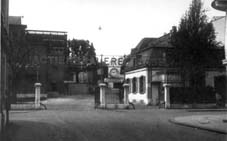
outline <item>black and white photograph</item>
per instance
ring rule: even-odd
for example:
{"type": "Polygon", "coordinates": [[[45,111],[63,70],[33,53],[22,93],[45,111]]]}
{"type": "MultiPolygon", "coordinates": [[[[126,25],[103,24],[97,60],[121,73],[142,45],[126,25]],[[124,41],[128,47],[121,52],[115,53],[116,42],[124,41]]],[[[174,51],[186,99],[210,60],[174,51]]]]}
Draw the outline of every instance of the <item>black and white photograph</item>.
{"type": "Polygon", "coordinates": [[[227,141],[227,0],[0,0],[1,21],[0,40],[0,141],[227,141]]]}

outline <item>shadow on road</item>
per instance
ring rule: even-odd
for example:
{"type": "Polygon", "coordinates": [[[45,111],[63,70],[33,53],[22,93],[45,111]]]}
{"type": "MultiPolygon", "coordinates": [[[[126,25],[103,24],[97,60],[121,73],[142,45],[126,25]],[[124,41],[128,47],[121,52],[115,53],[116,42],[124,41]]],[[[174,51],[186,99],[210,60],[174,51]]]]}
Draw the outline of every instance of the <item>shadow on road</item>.
{"type": "Polygon", "coordinates": [[[62,128],[58,126],[51,124],[39,122],[25,121],[17,121],[15,122],[11,122],[8,127],[3,141],[67,141],[71,141],[75,140],[75,137],[72,138],[72,134],[69,133],[69,131],[62,128]]]}

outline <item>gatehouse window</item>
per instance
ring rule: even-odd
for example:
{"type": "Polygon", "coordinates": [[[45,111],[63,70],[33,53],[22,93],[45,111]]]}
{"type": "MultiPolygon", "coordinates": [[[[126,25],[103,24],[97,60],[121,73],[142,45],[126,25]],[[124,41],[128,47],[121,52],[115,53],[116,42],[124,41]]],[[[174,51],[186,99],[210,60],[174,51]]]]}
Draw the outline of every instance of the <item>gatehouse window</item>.
{"type": "Polygon", "coordinates": [[[140,94],[144,94],[146,89],[145,85],[146,86],[145,80],[145,76],[141,76],[139,79],[139,90],[140,94]]]}
{"type": "Polygon", "coordinates": [[[130,84],[130,79],[128,79],[130,78],[126,79],[126,83],[129,84],[130,84]]]}
{"type": "Polygon", "coordinates": [[[134,77],[132,80],[132,93],[136,93],[137,91],[137,78],[134,77]]]}

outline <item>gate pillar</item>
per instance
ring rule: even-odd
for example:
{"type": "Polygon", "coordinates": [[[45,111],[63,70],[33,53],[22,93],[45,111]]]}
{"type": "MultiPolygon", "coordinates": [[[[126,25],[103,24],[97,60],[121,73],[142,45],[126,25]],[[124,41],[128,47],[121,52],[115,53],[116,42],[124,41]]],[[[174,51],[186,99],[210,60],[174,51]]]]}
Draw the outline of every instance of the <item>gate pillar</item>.
{"type": "Polygon", "coordinates": [[[124,91],[124,104],[128,105],[129,104],[128,101],[129,88],[129,84],[125,83],[124,85],[123,83],[124,91]]]}
{"type": "Polygon", "coordinates": [[[35,108],[39,108],[40,106],[40,99],[41,87],[41,83],[35,83],[35,108]]]}
{"type": "Polygon", "coordinates": [[[165,84],[163,85],[164,87],[164,98],[165,104],[165,108],[170,108],[170,98],[169,89],[170,85],[169,84],[165,84]]]}
{"type": "Polygon", "coordinates": [[[101,107],[105,107],[106,102],[105,101],[105,94],[106,84],[105,83],[101,83],[99,84],[100,90],[100,105],[101,107]]]}

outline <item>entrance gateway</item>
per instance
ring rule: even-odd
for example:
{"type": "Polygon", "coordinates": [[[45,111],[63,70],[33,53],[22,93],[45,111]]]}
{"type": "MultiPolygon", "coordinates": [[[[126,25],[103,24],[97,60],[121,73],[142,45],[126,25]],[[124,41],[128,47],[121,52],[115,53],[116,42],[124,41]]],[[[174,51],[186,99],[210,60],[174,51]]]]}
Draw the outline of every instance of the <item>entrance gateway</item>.
{"type": "Polygon", "coordinates": [[[126,97],[128,91],[126,89],[128,88],[127,86],[123,84],[124,82],[124,76],[125,75],[121,74],[121,67],[123,63],[124,59],[124,56],[117,55],[113,56],[109,55],[105,56],[106,55],[101,55],[98,59],[101,64],[105,64],[108,68],[108,73],[106,78],[103,78],[99,84],[100,88],[99,103],[100,105],[97,107],[104,108],[117,108],[121,107],[123,108],[127,106],[128,105],[127,98],[128,100],[127,95],[126,97]],[[124,89],[124,85],[125,87],[125,91],[124,89]]]}

